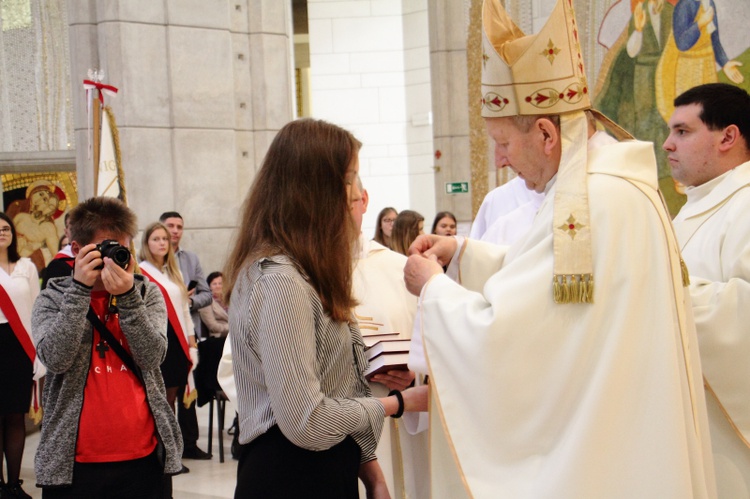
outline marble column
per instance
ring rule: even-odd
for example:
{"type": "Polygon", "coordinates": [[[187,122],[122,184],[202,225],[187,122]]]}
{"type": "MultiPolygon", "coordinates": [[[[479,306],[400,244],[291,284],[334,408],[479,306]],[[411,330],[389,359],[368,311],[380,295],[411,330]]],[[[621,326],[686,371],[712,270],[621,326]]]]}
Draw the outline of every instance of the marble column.
{"type": "Polygon", "coordinates": [[[433,110],[433,132],[435,176],[435,193],[437,209],[452,211],[467,230],[459,232],[468,232],[468,226],[473,218],[472,205],[472,195],[478,187],[472,177],[469,113],[469,82],[467,64],[468,11],[466,3],[449,0],[429,1],[429,16],[432,94],[433,110]],[[470,194],[446,194],[445,184],[451,182],[470,182],[470,194]]]}
{"type": "Polygon", "coordinates": [[[130,0],[121,3],[104,0],[68,0],[79,198],[84,199],[93,194],[93,170],[87,149],[86,103],[81,83],[90,67],[105,70],[105,82],[119,87],[118,97],[105,99],[114,111],[119,131],[129,204],[136,211],[141,229],[164,212],[174,209],[182,214],[186,228],[182,246],[198,253],[205,272],[221,269],[237,221],[239,208],[274,134],[293,117],[291,1],[265,0],[130,0]]]}

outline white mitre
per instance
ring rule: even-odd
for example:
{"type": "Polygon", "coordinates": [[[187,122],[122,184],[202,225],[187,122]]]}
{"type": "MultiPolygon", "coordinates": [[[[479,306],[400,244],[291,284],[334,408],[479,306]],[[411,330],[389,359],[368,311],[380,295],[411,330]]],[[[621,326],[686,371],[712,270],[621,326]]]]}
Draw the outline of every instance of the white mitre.
{"type": "Polygon", "coordinates": [[[591,108],[578,32],[572,0],[558,0],[548,20],[539,33],[527,36],[515,25],[498,0],[485,0],[483,6],[482,116],[486,118],[499,118],[523,115],[534,116],[560,115],[561,162],[556,176],[553,220],[554,240],[554,266],[552,291],[556,303],[592,303],[594,290],[593,264],[587,182],[586,178],[588,126],[584,111],[591,108]]]}
{"type": "Polygon", "coordinates": [[[572,0],[558,0],[544,27],[537,34],[526,36],[513,22],[498,0],[485,0],[483,7],[483,29],[482,116],[486,118],[522,115],[538,115],[559,114],[589,109],[591,105],[572,0]]]}

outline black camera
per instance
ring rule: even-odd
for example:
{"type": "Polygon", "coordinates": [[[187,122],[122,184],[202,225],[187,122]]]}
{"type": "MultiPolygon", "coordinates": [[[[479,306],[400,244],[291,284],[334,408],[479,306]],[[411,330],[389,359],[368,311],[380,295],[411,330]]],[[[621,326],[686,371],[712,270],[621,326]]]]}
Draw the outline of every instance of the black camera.
{"type": "MultiPolygon", "coordinates": [[[[131,256],[129,249],[121,245],[116,240],[105,240],[96,246],[95,250],[101,252],[101,258],[108,257],[114,261],[119,266],[124,269],[127,269],[131,256]]],[[[103,269],[103,264],[97,268],[97,269],[103,269]]]]}

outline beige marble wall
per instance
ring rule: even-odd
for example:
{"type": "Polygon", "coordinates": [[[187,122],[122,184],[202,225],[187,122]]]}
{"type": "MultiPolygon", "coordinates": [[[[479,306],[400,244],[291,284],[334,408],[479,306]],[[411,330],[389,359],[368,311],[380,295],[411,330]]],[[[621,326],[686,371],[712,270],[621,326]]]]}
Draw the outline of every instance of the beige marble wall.
{"type": "Polygon", "coordinates": [[[433,100],[433,132],[434,149],[441,154],[433,160],[436,168],[435,183],[436,209],[452,211],[460,222],[470,222],[473,218],[471,206],[471,197],[476,185],[470,184],[470,194],[446,194],[445,184],[449,182],[471,182],[468,68],[467,64],[468,8],[467,3],[450,0],[438,0],[429,2],[430,53],[431,59],[431,81],[433,100]]]}
{"type": "Polygon", "coordinates": [[[435,212],[431,110],[430,64],[428,30],[428,0],[358,0],[344,1],[308,0],[310,64],[310,92],[312,116],[330,121],[351,130],[364,145],[359,155],[361,179],[370,196],[370,205],[363,221],[363,233],[374,234],[377,213],[385,206],[418,211],[431,223],[435,212]]]}
{"type": "Polygon", "coordinates": [[[290,2],[274,0],[129,0],[123,3],[106,0],[69,0],[71,56],[79,186],[82,200],[93,194],[91,161],[87,157],[86,105],[81,83],[90,67],[106,70],[105,82],[120,88],[117,98],[107,98],[106,103],[112,107],[118,123],[129,203],[138,215],[141,229],[164,211],[177,210],[184,216],[186,229],[182,246],[198,253],[205,273],[221,268],[238,218],[238,210],[274,134],[293,117],[290,2]]]}

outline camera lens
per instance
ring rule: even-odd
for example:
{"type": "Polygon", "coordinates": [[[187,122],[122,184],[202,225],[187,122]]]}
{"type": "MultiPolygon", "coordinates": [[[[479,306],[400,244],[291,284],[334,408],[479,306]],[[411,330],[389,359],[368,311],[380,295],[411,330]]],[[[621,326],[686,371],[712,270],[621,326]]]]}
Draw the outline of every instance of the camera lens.
{"type": "Polygon", "coordinates": [[[109,256],[116,264],[124,269],[128,266],[130,259],[130,253],[128,249],[122,246],[114,248],[109,256]]]}
{"type": "Polygon", "coordinates": [[[107,257],[111,259],[119,266],[124,269],[126,269],[130,260],[130,251],[125,247],[113,240],[106,240],[96,247],[101,252],[102,258],[107,257]]]}

